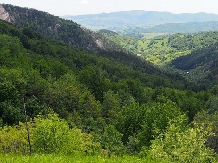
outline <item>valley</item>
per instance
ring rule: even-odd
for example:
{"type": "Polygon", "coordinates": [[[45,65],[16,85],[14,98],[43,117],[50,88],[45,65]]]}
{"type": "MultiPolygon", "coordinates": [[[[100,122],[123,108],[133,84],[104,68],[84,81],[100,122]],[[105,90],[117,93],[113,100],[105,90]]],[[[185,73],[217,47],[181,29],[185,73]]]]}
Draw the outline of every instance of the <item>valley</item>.
{"type": "Polygon", "coordinates": [[[213,69],[211,65],[215,64],[217,58],[217,54],[216,50],[212,50],[216,46],[218,38],[218,32],[214,31],[210,32],[204,32],[185,34],[180,33],[176,34],[166,35],[160,36],[156,36],[150,39],[138,39],[127,36],[122,36],[117,33],[106,30],[101,30],[97,33],[103,34],[105,37],[121,46],[134,54],[139,56],[143,59],[149,61],[167,71],[173,71],[182,75],[188,80],[199,82],[204,78],[208,76],[213,69]],[[207,50],[212,52],[213,57],[209,57],[208,58],[209,54],[204,52],[207,50]],[[188,64],[184,62],[189,62],[192,60],[191,67],[186,67],[188,64]],[[181,58],[188,58],[183,62],[181,63],[181,58]],[[196,59],[201,57],[201,61],[196,59]]]}
{"type": "Polygon", "coordinates": [[[194,14],[177,14],[177,16],[167,12],[146,12],[142,11],[126,12],[112,13],[113,17],[107,14],[100,14],[101,18],[97,19],[98,15],[90,15],[78,16],[77,19],[87,20],[88,26],[94,18],[99,22],[94,24],[95,31],[83,26],[80,21],[66,20],[42,11],[2,3],[0,11],[0,72],[0,162],[62,162],[173,162],[218,162],[218,156],[217,136],[218,98],[218,69],[217,65],[218,57],[218,32],[216,31],[217,15],[204,13],[194,14]],[[122,22],[127,18],[136,18],[128,26],[122,22]],[[149,25],[145,27],[142,20],[150,20],[149,25]],[[136,19],[139,15],[141,19],[136,19]]]}

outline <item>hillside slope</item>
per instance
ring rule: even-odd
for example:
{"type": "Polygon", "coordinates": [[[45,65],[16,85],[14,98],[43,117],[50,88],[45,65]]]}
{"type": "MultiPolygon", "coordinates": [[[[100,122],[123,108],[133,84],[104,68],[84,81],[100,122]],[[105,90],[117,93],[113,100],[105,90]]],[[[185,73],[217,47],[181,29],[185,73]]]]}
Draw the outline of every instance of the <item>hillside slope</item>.
{"type": "MultiPolygon", "coordinates": [[[[41,108],[30,108],[28,114],[34,116],[44,109],[49,106],[62,117],[67,117],[77,112],[83,118],[90,116],[94,118],[98,117],[95,112],[99,112],[99,107],[98,102],[103,103],[104,98],[108,91],[112,91],[119,94],[120,101],[123,105],[128,103],[133,100],[141,104],[149,101],[151,97],[156,98],[157,95],[160,95],[159,87],[164,88],[185,90],[196,89],[196,85],[190,83],[179,76],[173,75],[169,77],[162,72],[153,71],[145,73],[145,70],[137,70],[130,66],[127,66],[116,61],[94,55],[87,54],[86,52],[74,49],[69,45],[48,39],[38,33],[29,30],[27,34],[25,29],[17,28],[11,24],[0,21],[0,72],[1,101],[6,101],[9,99],[15,99],[11,105],[17,108],[13,110],[13,117],[2,109],[0,113],[5,116],[3,122],[7,121],[11,124],[16,123],[23,118],[22,116],[20,99],[25,96],[35,104],[41,108]],[[15,112],[21,117],[14,116],[15,112]],[[151,89],[154,93],[150,94],[151,89]]],[[[84,125],[85,121],[80,123],[84,125]]]]}
{"type": "Polygon", "coordinates": [[[11,23],[21,28],[25,28],[25,33],[31,37],[28,33],[30,29],[31,30],[38,32],[53,40],[60,41],[68,44],[75,48],[82,50],[88,51],[89,53],[94,54],[108,58],[117,61],[133,68],[134,69],[142,71],[146,73],[157,73],[162,74],[160,69],[148,62],[143,61],[129,53],[117,44],[107,39],[103,36],[87,29],[71,21],[68,21],[52,15],[45,12],[38,11],[33,9],[23,8],[15,6],[9,5],[2,5],[6,11],[10,15],[11,23]]]}
{"type": "Polygon", "coordinates": [[[137,39],[127,36],[123,36],[111,31],[105,30],[100,30],[99,33],[135,54],[140,55],[144,59],[149,61],[161,67],[167,71],[174,71],[179,73],[189,80],[197,82],[204,87],[211,87],[214,83],[218,84],[215,81],[217,74],[215,73],[217,69],[217,62],[218,56],[217,52],[218,32],[203,32],[191,34],[177,34],[161,36],[151,39],[137,39]],[[208,82],[201,82],[206,80],[208,82]],[[213,79],[212,81],[208,79],[213,79]]]}
{"type": "Polygon", "coordinates": [[[174,59],[183,55],[191,54],[190,53],[190,52],[198,49],[205,48],[218,42],[218,32],[214,31],[210,32],[203,32],[191,34],[176,34],[159,36],[154,38],[148,39],[145,38],[141,39],[131,38],[133,37],[118,35],[120,34],[107,30],[101,30],[97,32],[103,35],[110,40],[118,44],[122,47],[135,54],[141,54],[142,58],[151,62],[159,66],[162,66],[170,62],[174,59]]]}
{"type": "Polygon", "coordinates": [[[73,49],[71,45],[65,43],[61,43],[57,41],[48,40],[43,36],[28,29],[22,29],[20,31],[8,23],[8,25],[1,21],[0,32],[3,34],[7,33],[7,34],[18,37],[22,43],[24,48],[47,57],[54,57],[59,60],[63,62],[68,66],[76,71],[79,71],[86,67],[90,65],[95,66],[104,71],[106,76],[112,81],[118,81],[124,79],[137,79],[146,85],[153,87],[163,85],[171,87],[176,87],[181,89],[185,89],[189,85],[188,87],[191,88],[187,81],[182,78],[178,75],[174,74],[169,74],[164,72],[160,69],[148,62],[146,62],[135,56],[122,52],[100,51],[97,53],[88,53],[82,50],[77,49],[73,49]]]}
{"type": "Polygon", "coordinates": [[[72,21],[68,21],[60,18],[58,17],[45,12],[38,11],[34,9],[23,8],[16,6],[9,5],[3,4],[2,6],[5,11],[9,16],[9,21],[19,27],[24,28],[28,28],[34,31],[40,32],[42,34],[52,39],[61,41],[69,44],[73,46],[74,47],[93,51],[97,51],[103,49],[105,50],[110,49],[115,49],[119,50],[119,47],[115,47],[117,46],[111,42],[105,40],[105,38],[83,27],[72,21]]]}
{"type": "Polygon", "coordinates": [[[200,84],[206,88],[208,87],[212,87],[214,84],[218,84],[218,43],[214,43],[216,44],[211,45],[208,47],[200,49],[194,51],[190,54],[188,55],[182,56],[172,61],[173,66],[176,68],[185,72],[187,72],[187,77],[193,80],[197,80],[200,84]]]}

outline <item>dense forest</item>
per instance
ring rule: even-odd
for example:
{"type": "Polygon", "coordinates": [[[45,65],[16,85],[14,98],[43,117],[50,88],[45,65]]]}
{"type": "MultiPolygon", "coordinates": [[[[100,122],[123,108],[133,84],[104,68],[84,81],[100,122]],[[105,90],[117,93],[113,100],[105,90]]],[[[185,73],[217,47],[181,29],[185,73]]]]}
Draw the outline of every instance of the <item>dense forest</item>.
{"type": "MultiPolygon", "coordinates": [[[[218,149],[217,143],[217,124],[218,86],[210,83],[210,87],[203,87],[197,83],[188,81],[178,74],[167,72],[147,61],[135,56],[126,50],[122,51],[123,47],[118,50],[92,49],[80,49],[84,46],[75,46],[62,40],[60,36],[64,36],[68,33],[57,33],[55,37],[60,39],[51,38],[41,31],[35,30],[28,24],[22,29],[17,18],[15,25],[0,20],[0,133],[0,161],[4,162],[3,158],[7,158],[9,154],[26,155],[31,153],[40,157],[44,154],[67,156],[82,156],[91,158],[99,155],[99,159],[121,157],[135,161],[149,160],[155,162],[217,162],[218,158],[216,153],[218,149]]],[[[191,50],[188,45],[192,45],[197,50],[202,47],[200,52],[209,55],[210,51],[203,49],[209,49],[216,51],[215,41],[217,36],[215,32],[192,35],[177,34],[180,36],[173,35],[168,38],[167,45],[178,50],[186,51],[191,50]],[[194,39],[205,39],[194,44],[189,43],[194,39]],[[189,37],[193,38],[188,42],[189,37]]],[[[181,69],[189,70],[192,61],[180,65],[174,59],[173,63],[181,69]]],[[[214,61],[212,74],[218,69],[214,61]]],[[[202,63],[200,54],[195,61],[202,63]]],[[[112,32],[107,34],[113,36],[117,34],[112,32]]],[[[199,51],[193,51],[191,56],[199,51]]],[[[115,42],[115,48],[119,45],[115,42]]],[[[183,61],[181,57],[179,63],[183,61]]]]}

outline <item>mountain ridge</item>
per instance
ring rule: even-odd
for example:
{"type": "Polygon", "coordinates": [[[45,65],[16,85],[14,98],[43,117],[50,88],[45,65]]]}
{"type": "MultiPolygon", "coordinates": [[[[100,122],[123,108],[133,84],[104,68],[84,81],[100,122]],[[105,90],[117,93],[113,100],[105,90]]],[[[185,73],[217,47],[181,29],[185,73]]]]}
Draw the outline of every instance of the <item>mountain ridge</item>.
{"type": "Polygon", "coordinates": [[[190,13],[174,14],[169,12],[149,11],[138,10],[134,10],[132,11],[124,11],[109,13],[93,14],[87,15],[69,16],[62,16],[62,18],[72,20],[88,28],[93,29],[114,29],[128,27],[132,27],[136,26],[141,27],[150,27],[156,25],[168,23],[178,23],[195,22],[216,21],[218,21],[218,15],[216,14],[206,13],[202,12],[198,13],[190,13]]]}
{"type": "Polygon", "coordinates": [[[204,31],[209,31],[218,30],[218,21],[208,21],[206,22],[196,22],[178,23],[170,23],[158,25],[150,28],[145,28],[141,30],[141,32],[148,33],[194,33],[204,31]]]}
{"type": "Polygon", "coordinates": [[[65,20],[56,16],[50,14],[46,12],[35,10],[37,9],[22,8],[22,7],[5,4],[2,4],[2,11],[4,10],[10,20],[9,22],[19,27],[24,28],[29,28],[32,30],[39,32],[44,35],[54,40],[56,40],[64,42],[69,44],[76,48],[77,48],[89,51],[97,51],[102,50],[115,49],[118,51],[122,50],[116,45],[112,42],[106,41],[105,38],[90,30],[74,22],[69,20],[65,20]]]}

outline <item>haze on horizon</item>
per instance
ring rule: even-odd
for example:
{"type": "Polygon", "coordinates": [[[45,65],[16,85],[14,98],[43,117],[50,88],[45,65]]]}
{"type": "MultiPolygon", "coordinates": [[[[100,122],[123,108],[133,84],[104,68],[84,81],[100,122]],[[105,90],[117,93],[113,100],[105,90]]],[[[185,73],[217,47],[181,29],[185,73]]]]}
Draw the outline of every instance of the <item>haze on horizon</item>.
{"type": "Polygon", "coordinates": [[[165,11],[173,13],[195,13],[202,12],[218,14],[218,10],[217,9],[218,5],[217,0],[206,0],[208,1],[202,0],[33,0],[0,0],[0,4],[11,4],[16,6],[32,8],[42,11],[44,11],[57,16],[72,15],[79,15],[92,14],[107,13],[121,11],[139,10],[152,11],[165,11]]]}

